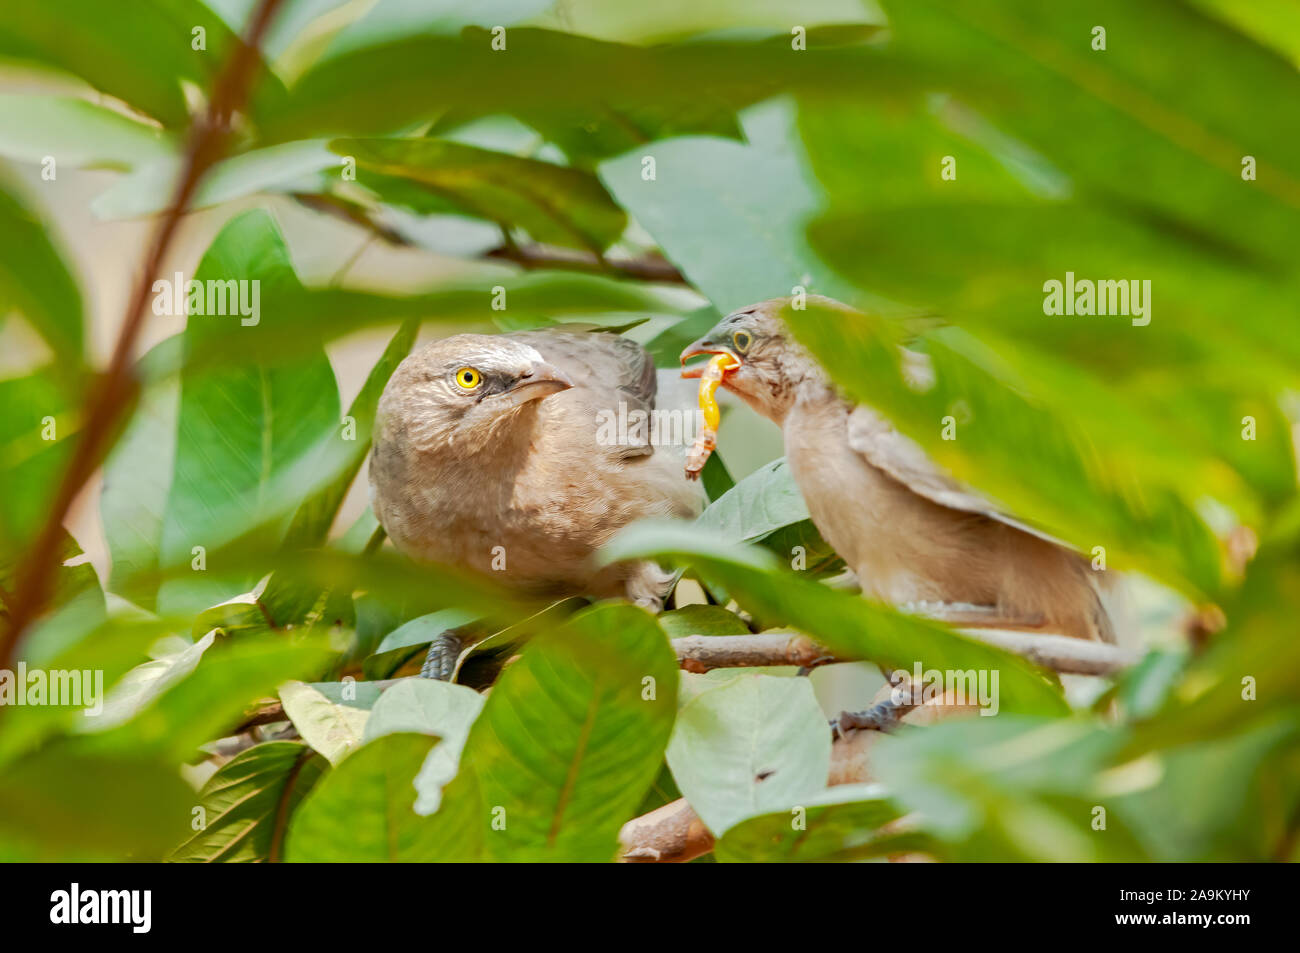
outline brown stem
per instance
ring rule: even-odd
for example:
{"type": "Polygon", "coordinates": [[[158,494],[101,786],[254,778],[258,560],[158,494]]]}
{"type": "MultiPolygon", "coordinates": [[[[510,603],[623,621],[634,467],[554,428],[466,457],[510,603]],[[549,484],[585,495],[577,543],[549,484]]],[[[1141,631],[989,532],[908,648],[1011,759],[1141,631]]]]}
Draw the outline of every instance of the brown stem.
{"type": "Polygon", "coordinates": [[[245,104],[260,60],[257,49],[281,0],[261,0],[249,25],[246,38],[239,42],[216,82],[205,114],[191,126],[181,176],[173,197],[154,234],[130,299],[109,365],[88,390],[81,429],[69,463],[58,486],[50,512],[23,561],[8,627],[0,636],[0,669],[12,667],[23,631],[45,610],[57,571],[62,524],[78,495],[106,456],[110,440],[134,399],[138,386],[131,363],[134,346],[145,319],[153,276],[157,274],[186,210],[203,177],[226,150],[232,116],[245,104]]]}

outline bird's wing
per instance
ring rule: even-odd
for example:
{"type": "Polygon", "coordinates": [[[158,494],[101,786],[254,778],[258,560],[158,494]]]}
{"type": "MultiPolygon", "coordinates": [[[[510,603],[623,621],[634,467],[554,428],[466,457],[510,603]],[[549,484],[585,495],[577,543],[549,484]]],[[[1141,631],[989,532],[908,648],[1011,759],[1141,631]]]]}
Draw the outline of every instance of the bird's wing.
{"type": "Polygon", "coordinates": [[[568,374],[579,384],[598,391],[607,390],[615,397],[619,396],[638,409],[650,410],[654,408],[657,385],[655,367],[650,354],[637,342],[615,334],[597,332],[577,333],[555,329],[511,333],[510,338],[535,348],[549,362],[568,374]]]}
{"type": "Polygon", "coordinates": [[[929,458],[919,444],[897,431],[885,418],[867,406],[859,405],[850,412],[848,423],[849,445],[871,464],[919,495],[939,505],[989,518],[1058,545],[1070,548],[1066,543],[1005,513],[990,501],[949,477],[929,458]]]}
{"type": "MultiPolygon", "coordinates": [[[[573,332],[557,328],[511,334],[512,339],[535,348],[544,359],[570,376],[582,395],[574,395],[594,411],[625,414],[635,422],[634,412],[640,411],[647,422],[655,407],[657,391],[656,371],[651,355],[638,343],[615,334],[596,332],[573,332]]],[[[609,448],[610,455],[619,460],[650,456],[654,453],[648,425],[643,428],[631,427],[625,436],[625,442],[609,448]]]]}

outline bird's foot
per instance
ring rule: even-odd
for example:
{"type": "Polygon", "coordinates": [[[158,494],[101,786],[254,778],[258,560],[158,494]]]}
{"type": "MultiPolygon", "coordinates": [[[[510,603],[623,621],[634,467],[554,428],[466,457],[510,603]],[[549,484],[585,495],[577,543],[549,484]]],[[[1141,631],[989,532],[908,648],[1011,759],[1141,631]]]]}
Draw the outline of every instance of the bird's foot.
{"type": "Polygon", "coordinates": [[[874,730],[888,732],[896,728],[900,722],[901,718],[913,709],[914,705],[885,700],[877,703],[869,708],[859,712],[844,711],[835,719],[830,722],[833,738],[839,738],[854,730],[874,730]]]}
{"type": "Polygon", "coordinates": [[[804,677],[810,675],[813,670],[823,665],[833,663],[839,660],[837,656],[829,654],[817,657],[799,668],[796,673],[797,676],[804,677]]]}
{"type": "Polygon", "coordinates": [[[454,673],[456,664],[462,649],[462,639],[450,631],[445,631],[432,640],[419,677],[445,681],[449,681],[454,673]]]}

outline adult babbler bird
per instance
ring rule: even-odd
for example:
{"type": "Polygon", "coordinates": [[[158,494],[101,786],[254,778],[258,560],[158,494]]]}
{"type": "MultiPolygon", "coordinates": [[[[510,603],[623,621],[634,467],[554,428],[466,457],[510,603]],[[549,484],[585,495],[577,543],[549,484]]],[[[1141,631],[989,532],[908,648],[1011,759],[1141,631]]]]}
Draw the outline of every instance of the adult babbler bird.
{"type": "MultiPolygon", "coordinates": [[[[741,364],[724,379],[724,386],[782,427],[788,464],[817,528],[857,575],[866,594],[957,625],[1041,631],[1115,642],[1113,629],[1087,560],[1057,540],[1007,515],[942,472],[916,443],[898,432],[877,411],[845,399],[813,357],[789,333],[781,317],[790,299],[775,299],[734,312],[682,352],[682,361],[699,354],[731,353],[741,364]]],[[[841,310],[847,306],[822,298],[818,303],[841,310]]]]}
{"type": "MultiPolygon", "coordinates": [[[[644,516],[694,516],[701,502],[700,490],[684,478],[681,448],[656,448],[634,427],[625,445],[601,443],[598,414],[653,410],[658,387],[652,357],[635,342],[612,334],[545,330],[499,335],[462,334],[434,342],[405,359],[392,375],[378,404],[369,474],[373,512],[399,551],[417,560],[469,566],[499,583],[536,596],[624,597],[658,611],[672,577],[651,562],[625,563],[597,569],[591,555],[621,527],[644,516]]],[[[461,647],[460,633],[452,631],[433,641],[423,674],[449,678],[461,647]]]]}

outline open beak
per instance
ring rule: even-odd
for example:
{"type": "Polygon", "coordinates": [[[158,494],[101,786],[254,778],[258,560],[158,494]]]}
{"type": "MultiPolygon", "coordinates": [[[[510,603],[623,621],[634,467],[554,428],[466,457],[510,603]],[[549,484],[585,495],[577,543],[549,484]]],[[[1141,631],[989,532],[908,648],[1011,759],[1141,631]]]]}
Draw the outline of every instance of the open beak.
{"type": "Polygon", "coordinates": [[[501,396],[515,406],[520,406],[528,402],[544,398],[568,389],[574,386],[573,381],[559,369],[546,362],[534,362],[524,374],[507,390],[501,396]]]}
{"type": "Polygon", "coordinates": [[[706,336],[687,346],[680,355],[680,361],[683,366],[681,376],[685,379],[699,379],[703,374],[705,363],[700,363],[688,368],[684,365],[688,359],[703,355],[729,354],[738,366],[743,363],[740,357],[730,348],[716,344],[706,336]]]}

